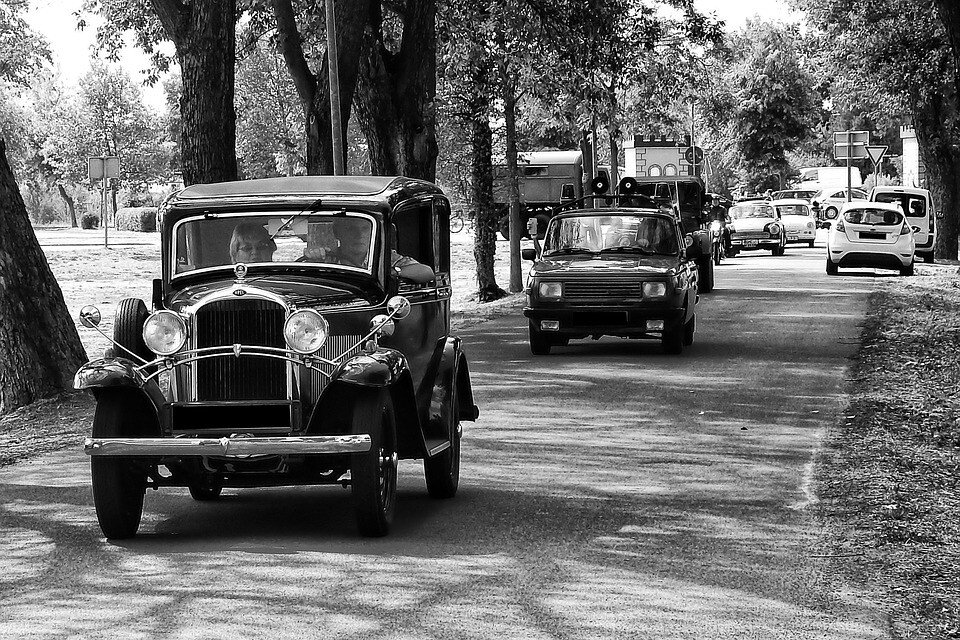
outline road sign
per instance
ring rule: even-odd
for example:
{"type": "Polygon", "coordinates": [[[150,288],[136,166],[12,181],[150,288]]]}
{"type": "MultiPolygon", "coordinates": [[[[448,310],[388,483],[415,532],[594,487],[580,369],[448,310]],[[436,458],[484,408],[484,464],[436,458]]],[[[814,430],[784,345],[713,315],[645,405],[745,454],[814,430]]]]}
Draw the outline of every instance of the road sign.
{"type": "Polygon", "coordinates": [[[866,147],[869,143],[869,131],[842,131],[840,132],[834,132],[834,155],[837,160],[848,159],[867,158],[866,147]]]}
{"type": "Polygon", "coordinates": [[[88,172],[90,180],[95,180],[107,178],[119,178],[119,157],[115,156],[101,156],[99,157],[88,157],[88,172]]]}
{"type": "Polygon", "coordinates": [[[879,166],[880,162],[884,156],[888,148],[888,145],[877,145],[875,146],[866,146],[866,151],[868,156],[874,164],[875,166],[879,166]]]}
{"type": "Polygon", "coordinates": [[[684,154],[684,158],[687,163],[699,165],[703,163],[703,149],[697,146],[692,146],[685,149],[684,154]]]}

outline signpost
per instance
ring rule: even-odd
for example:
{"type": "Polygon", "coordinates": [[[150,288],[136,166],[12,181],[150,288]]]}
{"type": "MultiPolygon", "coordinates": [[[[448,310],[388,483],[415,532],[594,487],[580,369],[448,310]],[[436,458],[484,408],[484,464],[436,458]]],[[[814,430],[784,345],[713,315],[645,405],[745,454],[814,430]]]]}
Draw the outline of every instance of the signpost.
{"type": "Polygon", "coordinates": [[[845,159],[847,171],[847,185],[846,198],[847,202],[851,202],[851,191],[852,187],[850,174],[851,168],[851,159],[858,159],[868,157],[866,149],[869,144],[869,131],[854,131],[848,130],[846,131],[834,132],[834,153],[836,160],[845,159]]]}
{"type": "Polygon", "coordinates": [[[874,169],[875,177],[874,186],[879,185],[879,170],[881,165],[881,161],[888,149],[888,145],[879,145],[875,146],[867,146],[866,151],[868,156],[874,164],[874,169]]]}
{"type": "Polygon", "coordinates": [[[104,247],[108,247],[107,193],[108,179],[115,179],[119,178],[119,167],[120,165],[118,156],[88,157],[88,175],[91,180],[101,180],[101,200],[102,204],[101,213],[101,220],[104,230],[104,247]]]}

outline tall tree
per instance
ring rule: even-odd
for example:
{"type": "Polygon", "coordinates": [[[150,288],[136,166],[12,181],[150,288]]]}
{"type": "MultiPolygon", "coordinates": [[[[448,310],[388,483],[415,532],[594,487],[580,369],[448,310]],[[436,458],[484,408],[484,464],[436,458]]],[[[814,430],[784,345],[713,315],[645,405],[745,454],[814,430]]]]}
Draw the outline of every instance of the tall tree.
{"type": "Polygon", "coordinates": [[[180,100],[181,122],[180,148],[183,178],[185,185],[237,179],[236,140],[236,117],[234,107],[235,81],[237,0],[198,0],[187,2],[174,0],[84,0],[84,10],[100,14],[106,21],[98,31],[98,42],[114,55],[120,50],[124,32],[133,31],[139,46],[154,56],[153,80],[159,71],[168,68],[169,62],[156,45],[165,39],[172,41],[176,50],[175,57],[180,69],[182,92],[180,100]]]}
{"type": "MultiPolygon", "coordinates": [[[[75,370],[87,359],[74,324],[71,320],[59,286],[48,265],[31,226],[15,178],[8,164],[5,141],[0,137],[0,354],[0,415],[38,399],[70,388],[75,370]]],[[[37,43],[41,42],[25,25],[20,14],[23,5],[2,0],[0,4],[0,81],[23,83],[41,63],[43,48],[17,49],[26,38],[37,43]]]]}
{"type": "MultiPolygon", "coordinates": [[[[326,35],[323,2],[312,2],[300,16],[300,25],[291,0],[270,0],[276,23],[278,42],[289,72],[300,98],[302,108],[307,152],[307,174],[332,174],[334,165],[331,135],[331,118],[329,84],[329,63],[327,59],[325,42],[320,39],[326,35]],[[316,72],[311,69],[310,60],[315,59],[316,72]]],[[[360,71],[361,59],[366,42],[364,34],[376,3],[372,0],[354,0],[335,3],[335,16],[342,125],[342,135],[346,137],[349,118],[360,71]]]]}
{"type": "Polygon", "coordinates": [[[955,259],[958,253],[958,232],[960,228],[960,104],[958,100],[956,29],[955,3],[929,0],[894,0],[864,3],[853,0],[806,0],[802,3],[808,21],[819,37],[819,42],[829,61],[837,89],[833,93],[833,99],[850,110],[858,110],[878,121],[901,117],[910,119],[916,133],[930,188],[943,214],[938,221],[935,254],[937,258],[955,259]],[[849,104],[850,98],[867,83],[876,99],[869,105],[849,104]]]}
{"type": "Polygon", "coordinates": [[[361,61],[361,72],[355,103],[359,124],[368,141],[372,173],[382,175],[400,175],[431,180],[435,179],[438,148],[436,137],[436,98],[437,56],[436,34],[437,0],[407,0],[401,3],[376,3],[370,22],[366,54],[361,61]]]}
{"type": "Polygon", "coordinates": [[[821,107],[815,81],[800,63],[800,56],[795,43],[799,37],[798,27],[768,22],[748,21],[745,27],[733,37],[729,48],[737,53],[724,78],[725,91],[714,96],[707,109],[708,118],[716,129],[727,129],[739,156],[741,177],[755,189],[781,188],[789,170],[787,154],[813,135],[820,118],[821,107]]]}

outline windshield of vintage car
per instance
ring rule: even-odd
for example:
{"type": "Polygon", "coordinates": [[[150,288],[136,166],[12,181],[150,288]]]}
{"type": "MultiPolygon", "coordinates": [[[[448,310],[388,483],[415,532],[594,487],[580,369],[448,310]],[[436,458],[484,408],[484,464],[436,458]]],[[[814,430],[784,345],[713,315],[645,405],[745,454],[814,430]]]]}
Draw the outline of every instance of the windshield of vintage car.
{"type": "Polygon", "coordinates": [[[187,218],[176,223],[173,229],[172,255],[174,275],[244,263],[249,265],[264,264],[315,264],[346,270],[372,272],[375,246],[378,236],[373,218],[361,212],[286,212],[242,214],[212,214],[187,218]]]}
{"type": "Polygon", "coordinates": [[[766,204],[750,204],[748,205],[736,205],[730,208],[727,215],[732,219],[759,218],[774,218],[773,208],[766,204]]]}
{"type": "Polygon", "coordinates": [[[611,252],[671,255],[677,255],[679,248],[676,224],[671,218],[637,213],[619,215],[589,215],[558,218],[551,223],[544,238],[542,256],[557,256],[566,254],[611,252]]]}
{"type": "Polygon", "coordinates": [[[812,215],[809,206],[801,204],[793,204],[791,205],[777,205],[776,209],[781,216],[798,216],[809,217],[812,215]]]}
{"type": "Polygon", "coordinates": [[[851,224],[876,225],[898,225],[902,223],[903,217],[899,212],[887,210],[869,209],[849,209],[844,214],[844,220],[851,224]]]}

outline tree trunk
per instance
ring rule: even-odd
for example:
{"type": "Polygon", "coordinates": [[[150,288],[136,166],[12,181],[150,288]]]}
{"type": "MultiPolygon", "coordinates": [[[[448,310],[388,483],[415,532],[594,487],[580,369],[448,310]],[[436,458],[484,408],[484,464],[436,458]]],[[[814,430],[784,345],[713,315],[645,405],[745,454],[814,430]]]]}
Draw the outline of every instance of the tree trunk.
{"type": "Polygon", "coordinates": [[[67,208],[68,216],[71,228],[76,228],[78,225],[76,214],[76,209],[74,200],[66,191],[62,184],[58,183],[57,188],[60,196],[67,208]]]}
{"type": "Polygon", "coordinates": [[[384,44],[382,15],[375,11],[371,21],[373,42],[363,59],[355,102],[359,124],[368,141],[372,173],[380,175],[400,175],[434,181],[438,148],[436,138],[436,0],[410,0],[406,5],[403,17],[403,30],[399,52],[393,53],[384,44]]]}
{"type": "Polygon", "coordinates": [[[31,226],[22,198],[6,158],[5,142],[0,138],[0,354],[0,415],[37,400],[72,388],[73,377],[78,367],[87,359],[74,324],[71,320],[60,288],[49,267],[31,226]]]}
{"type": "Polygon", "coordinates": [[[523,287],[521,270],[520,241],[524,231],[520,214],[519,186],[518,181],[518,160],[516,118],[516,81],[504,62],[501,66],[501,79],[503,87],[503,102],[505,129],[506,165],[507,165],[510,244],[510,274],[509,291],[513,293],[521,291],[523,287]]]}
{"type": "MultiPolygon", "coordinates": [[[[304,123],[306,139],[306,168],[309,175],[333,175],[333,158],[329,82],[329,63],[325,58],[317,75],[310,71],[304,52],[291,0],[273,0],[274,15],[277,23],[279,44],[287,67],[298,93],[304,113],[304,123]]],[[[364,49],[369,43],[363,35],[372,15],[371,0],[355,0],[337,3],[335,12],[343,135],[345,140],[354,95],[356,91],[364,49]]]]}
{"type": "Polygon", "coordinates": [[[184,3],[179,0],[150,0],[167,35],[174,43],[182,77],[181,114],[181,166],[185,185],[233,180],[237,179],[236,142],[236,116],[234,108],[235,72],[236,0],[200,0],[184,3]]]}
{"type": "Polygon", "coordinates": [[[472,199],[476,207],[476,218],[474,244],[478,290],[477,299],[481,302],[489,302],[503,297],[507,294],[497,285],[494,269],[496,248],[497,216],[493,195],[492,162],[492,133],[489,122],[490,100],[484,93],[486,82],[481,78],[472,86],[475,93],[468,102],[471,116],[471,181],[472,199]]]}

